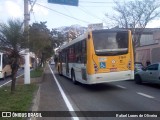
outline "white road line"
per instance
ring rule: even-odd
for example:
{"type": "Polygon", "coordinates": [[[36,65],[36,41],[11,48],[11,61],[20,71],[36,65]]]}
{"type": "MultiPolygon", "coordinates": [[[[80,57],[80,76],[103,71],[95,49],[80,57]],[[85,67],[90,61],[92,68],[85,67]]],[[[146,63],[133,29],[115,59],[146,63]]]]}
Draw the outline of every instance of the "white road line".
{"type": "Polygon", "coordinates": [[[1,85],[0,84],[0,88],[5,85],[11,82],[13,80],[9,80],[9,81],[1,85]]]}
{"type": "MultiPolygon", "coordinates": [[[[51,68],[49,64],[49,67],[54,78],[57,85],[64,100],[70,112],[71,111],[75,111],[72,106],[65,93],[64,92],[64,91],[58,81],[54,74],[54,73],[51,68]]],[[[79,120],[79,118],[77,117],[72,117],[73,120],[79,120]]],[[[75,114],[74,116],[76,116],[75,114]]]]}
{"type": "Polygon", "coordinates": [[[119,85],[115,85],[118,87],[124,89],[126,89],[126,87],[119,85]]]}
{"type": "MultiPolygon", "coordinates": [[[[1,85],[0,84],[0,88],[7,84],[11,82],[13,80],[9,80],[9,81],[1,85]]],[[[20,75],[15,78],[18,78],[22,76],[23,74],[20,75]]]]}
{"type": "Polygon", "coordinates": [[[138,94],[148,98],[153,98],[151,99],[156,98],[152,96],[144,93],[138,92],[136,93],[138,94]]]}

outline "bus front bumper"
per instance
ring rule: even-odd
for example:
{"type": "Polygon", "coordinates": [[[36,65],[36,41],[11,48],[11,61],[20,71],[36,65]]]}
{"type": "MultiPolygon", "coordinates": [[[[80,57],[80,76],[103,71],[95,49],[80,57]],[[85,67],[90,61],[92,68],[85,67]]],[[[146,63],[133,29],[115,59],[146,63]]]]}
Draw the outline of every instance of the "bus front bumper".
{"type": "Polygon", "coordinates": [[[101,73],[92,75],[88,75],[87,84],[93,84],[102,83],[111,82],[118,81],[129,80],[133,80],[134,78],[134,71],[129,71],[131,70],[127,71],[115,72],[105,73],[101,73]]]}

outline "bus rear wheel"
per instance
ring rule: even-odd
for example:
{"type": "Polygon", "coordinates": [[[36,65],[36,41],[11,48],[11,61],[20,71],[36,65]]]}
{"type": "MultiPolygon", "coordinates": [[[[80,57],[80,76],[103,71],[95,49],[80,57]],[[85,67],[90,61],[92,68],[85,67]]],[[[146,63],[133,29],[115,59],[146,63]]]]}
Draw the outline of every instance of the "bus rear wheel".
{"type": "Polygon", "coordinates": [[[72,69],[71,76],[72,82],[75,84],[77,84],[77,81],[76,80],[74,71],[72,69]]]}

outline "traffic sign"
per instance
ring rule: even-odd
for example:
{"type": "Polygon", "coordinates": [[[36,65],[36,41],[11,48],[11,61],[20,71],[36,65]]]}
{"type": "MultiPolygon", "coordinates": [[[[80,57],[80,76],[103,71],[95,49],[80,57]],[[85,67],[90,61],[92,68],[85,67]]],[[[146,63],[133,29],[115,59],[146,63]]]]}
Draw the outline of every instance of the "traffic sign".
{"type": "Polygon", "coordinates": [[[48,0],[48,3],[59,4],[65,5],[78,6],[78,0],[48,0]]]}
{"type": "Polygon", "coordinates": [[[95,24],[90,24],[89,23],[88,28],[92,30],[96,30],[103,29],[103,23],[99,23],[95,24]]]}

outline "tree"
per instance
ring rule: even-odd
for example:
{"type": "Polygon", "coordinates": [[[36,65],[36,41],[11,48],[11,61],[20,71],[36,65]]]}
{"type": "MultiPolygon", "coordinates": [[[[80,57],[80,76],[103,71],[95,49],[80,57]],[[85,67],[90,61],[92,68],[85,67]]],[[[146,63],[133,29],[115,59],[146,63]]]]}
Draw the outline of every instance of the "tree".
{"type": "Polygon", "coordinates": [[[44,62],[45,63],[46,60],[53,55],[53,48],[51,38],[52,40],[50,31],[45,24],[47,23],[45,22],[42,22],[38,23],[33,23],[29,28],[29,45],[30,51],[34,52],[37,55],[35,56],[41,59],[39,60],[41,60],[39,65],[41,66],[44,62]]]}
{"type": "Polygon", "coordinates": [[[156,0],[136,0],[132,1],[121,3],[117,1],[115,1],[115,5],[114,10],[118,13],[112,16],[108,16],[106,13],[106,17],[112,20],[113,22],[114,20],[117,27],[117,25],[121,28],[125,28],[130,29],[132,30],[134,46],[136,47],[140,45],[140,40],[142,32],[143,34],[144,29],[149,22],[159,17],[160,17],[160,11],[159,13],[160,7],[160,3],[156,0]],[[136,29],[139,28],[141,29],[136,29]]]}
{"type": "Polygon", "coordinates": [[[6,52],[9,53],[10,60],[10,64],[12,69],[12,77],[11,75],[12,79],[11,88],[11,93],[14,93],[15,89],[16,81],[16,76],[19,66],[20,59],[22,58],[20,54],[19,53],[24,45],[24,38],[23,34],[22,25],[23,25],[21,21],[17,19],[15,20],[9,19],[8,22],[8,24],[2,23],[0,25],[0,49],[4,51],[8,51],[6,52]]]}
{"type": "Polygon", "coordinates": [[[68,35],[64,34],[57,29],[53,29],[51,30],[52,42],[53,48],[56,48],[60,46],[66,41],[67,41],[67,36],[68,35]]]}

